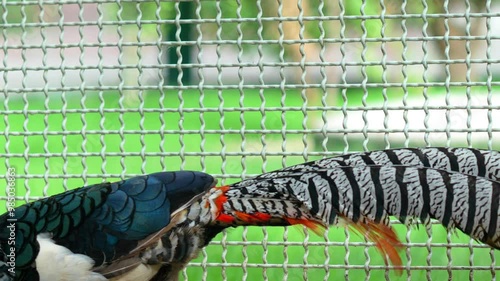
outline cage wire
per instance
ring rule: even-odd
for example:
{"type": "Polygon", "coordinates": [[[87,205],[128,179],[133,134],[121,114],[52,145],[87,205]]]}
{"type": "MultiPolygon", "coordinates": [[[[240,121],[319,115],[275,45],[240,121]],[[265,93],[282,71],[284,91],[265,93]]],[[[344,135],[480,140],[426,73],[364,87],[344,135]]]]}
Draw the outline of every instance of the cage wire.
{"type": "MultiPolygon", "coordinates": [[[[200,1],[68,0],[1,0],[0,85],[3,95],[0,107],[2,115],[0,145],[5,165],[0,165],[0,173],[4,179],[9,168],[16,170],[16,200],[20,204],[84,185],[166,170],[197,170],[211,173],[224,184],[294,164],[350,152],[399,147],[436,146],[464,146],[498,150],[499,126],[492,121],[499,119],[499,96],[493,93],[500,83],[494,78],[499,72],[500,4],[490,0],[403,1],[247,0],[200,1]]],[[[436,223],[409,228],[393,222],[405,247],[401,253],[404,265],[400,278],[391,265],[386,265],[372,243],[342,227],[329,229],[322,237],[301,228],[235,228],[220,234],[182,274],[186,280],[496,280],[499,253],[460,234],[448,232],[436,223]]],[[[7,194],[1,193],[0,200],[7,201],[7,194]]]]}

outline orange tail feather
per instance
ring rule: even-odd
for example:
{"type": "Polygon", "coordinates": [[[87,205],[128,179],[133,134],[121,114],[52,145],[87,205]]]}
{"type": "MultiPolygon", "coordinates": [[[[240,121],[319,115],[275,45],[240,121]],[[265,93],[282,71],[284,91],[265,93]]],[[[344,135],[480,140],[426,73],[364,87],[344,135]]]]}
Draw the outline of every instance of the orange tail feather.
{"type": "Polygon", "coordinates": [[[310,229],[319,236],[323,236],[325,231],[325,227],[321,224],[312,220],[304,219],[286,218],[288,217],[284,218],[290,225],[296,225],[300,224],[305,226],[310,229]]]}
{"type": "Polygon", "coordinates": [[[403,246],[397,236],[392,227],[380,223],[376,223],[372,221],[366,222],[360,222],[354,223],[352,222],[348,223],[348,226],[356,230],[370,241],[374,242],[377,249],[382,253],[383,257],[385,263],[388,264],[388,258],[395,267],[396,272],[400,275],[402,274],[402,261],[398,251],[403,248],[403,246]]]}

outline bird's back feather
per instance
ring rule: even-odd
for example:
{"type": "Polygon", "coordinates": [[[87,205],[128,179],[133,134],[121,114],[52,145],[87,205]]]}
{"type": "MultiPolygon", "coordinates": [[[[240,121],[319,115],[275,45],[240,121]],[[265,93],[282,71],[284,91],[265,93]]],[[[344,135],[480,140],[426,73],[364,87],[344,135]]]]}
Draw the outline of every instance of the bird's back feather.
{"type": "MultiPolygon", "coordinates": [[[[120,182],[112,183],[102,183],[69,191],[15,208],[16,244],[16,272],[18,280],[22,280],[27,276],[32,274],[37,275],[32,266],[39,252],[39,244],[36,238],[39,234],[48,233],[50,238],[58,244],[77,254],[83,254],[91,258],[95,262],[95,266],[103,266],[127,254],[138,245],[140,241],[169,225],[171,213],[182,207],[194,197],[203,193],[214,185],[215,181],[213,177],[204,173],[185,171],[181,172],[164,172],[131,178],[120,182]]],[[[9,223],[8,212],[0,217],[0,240],[2,249],[6,250],[10,247],[7,243],[9,233],[7,227],[9,223]]]]}

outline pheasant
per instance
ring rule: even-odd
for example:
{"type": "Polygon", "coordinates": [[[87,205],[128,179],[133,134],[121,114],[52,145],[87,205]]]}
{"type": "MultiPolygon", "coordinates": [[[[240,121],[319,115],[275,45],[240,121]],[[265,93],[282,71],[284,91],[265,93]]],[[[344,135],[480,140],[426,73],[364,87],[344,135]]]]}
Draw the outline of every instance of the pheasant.
{"type": "Polygon", "coordinates": [[[264,174],[229,185],[216,186],[216,180],[208,174],[188,171],[164,172],[131,178],[117,183],[103,183],[72,190],[18,207],[0,217],[0,280],[178,280],[179,272],[224,228],[243,226],[283,226],[301,224],[317,232],[332,225],[347,224],[373,241],[386,261],[400,267],[402,263],[397,250],[403,246],[391,226],[389,217],[394,216],[407,225],[415,221],[426,223],[435,218],[446,228],[456,228],[473,238],[500,250],[500,153],[496,151],[462,148],[431,147],[392,149],[344,155],[301,164],[264,174]]]}

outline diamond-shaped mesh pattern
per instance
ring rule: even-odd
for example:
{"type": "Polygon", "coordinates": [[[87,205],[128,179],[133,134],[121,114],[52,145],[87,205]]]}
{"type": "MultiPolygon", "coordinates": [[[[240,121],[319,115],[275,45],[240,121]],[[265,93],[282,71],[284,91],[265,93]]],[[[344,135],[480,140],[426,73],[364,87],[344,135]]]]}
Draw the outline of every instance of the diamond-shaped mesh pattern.
{"type": "MultiPolygon", "coordinates": [[[[490,0],[403,1],[251,0],[194,1],[68,0],[2,0],[0,4],[0,88],[3,93],[0,104],[0,155],[6,165],[0,165],[0,174],[5,180],[10,167],[16,170],[16,203],[20,204],[84,185],[164,170],[190,169],[208,172],[226,183],[305,161],[351,152],[397,147],[436,146],[463,146],[498,149],[500,99],[497,93],[500,56],[500,4],[490,0]]],[[[268,228],[233,228],[218,236],[184,272],[185,280],[392,280],[397,277],[371,243],[342,227],[329,229],[322,237],[301,228],[268,228]]],[[[395,226],[406,247],[402,252],[404,263],[401,280],[494,280],[499,269],[499,253],[460,234],[449,233],[438,225],[408,229],[396,222],[395,226]]],[[[7,203],[7,193],[0,193],[0,200],[7,203]]]]}

